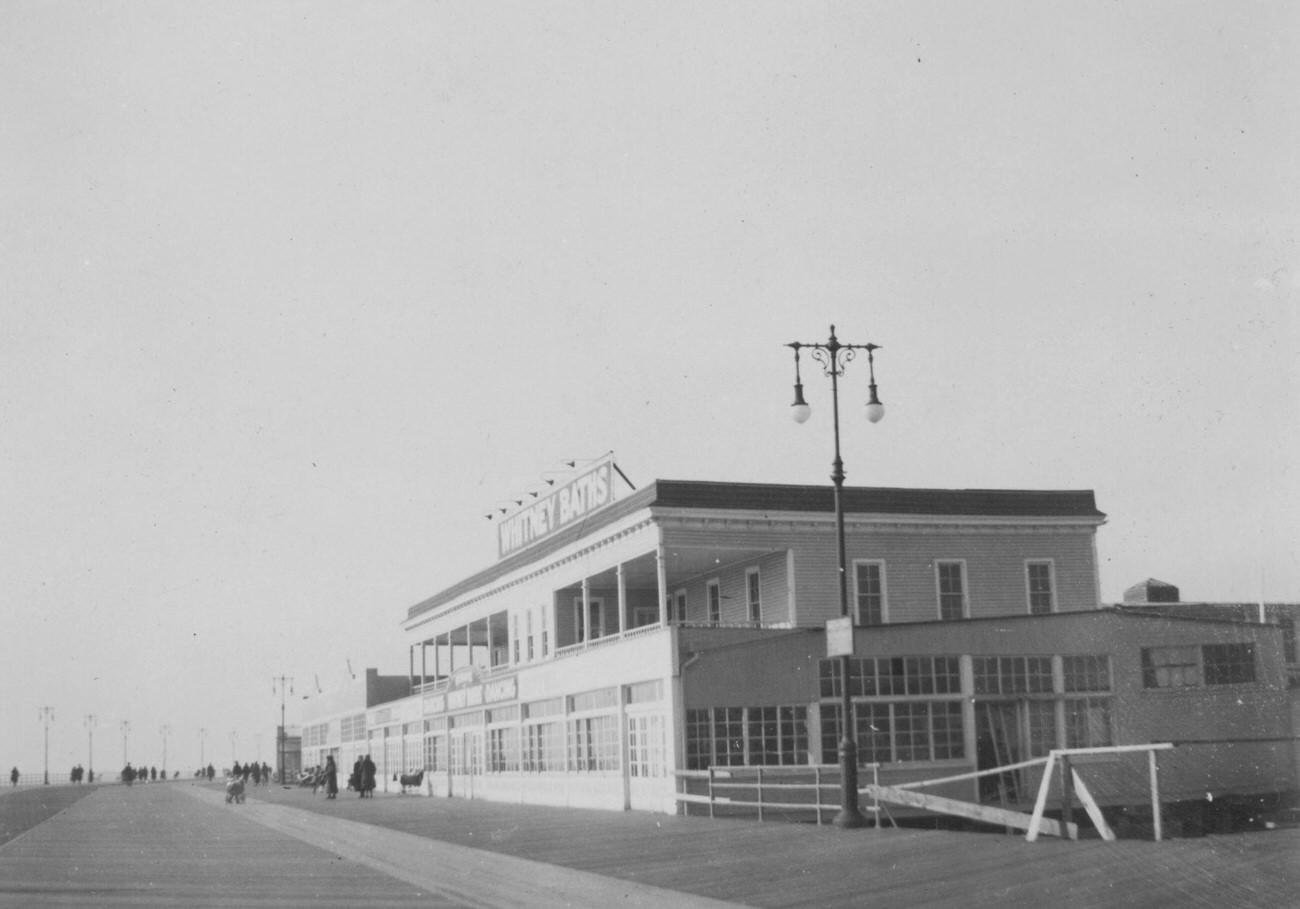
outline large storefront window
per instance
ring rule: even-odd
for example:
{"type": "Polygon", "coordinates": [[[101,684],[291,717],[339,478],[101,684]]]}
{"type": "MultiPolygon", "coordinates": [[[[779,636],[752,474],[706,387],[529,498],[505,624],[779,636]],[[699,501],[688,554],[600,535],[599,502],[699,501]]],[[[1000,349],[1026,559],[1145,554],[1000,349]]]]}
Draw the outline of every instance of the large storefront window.
{"type": "Polygon", "coordinates": [[[795,765],[806,763],[808,748],[806,707],[797,706],[692,708],[686,712],[686,747],[687,769],[706,769],[712,766],[795,765]]]}
{"type": "MultiPolygon", "coordinates": [[[[859,761],[863,763],[925,762],[964,758],[965,754],[960,701],[864,702],[854,705],[855,724],[859,761]]],[[[840,704],[822,703],[821,708],[822,738],[822,763],[837,763],[840,734],[840,704]]]]}

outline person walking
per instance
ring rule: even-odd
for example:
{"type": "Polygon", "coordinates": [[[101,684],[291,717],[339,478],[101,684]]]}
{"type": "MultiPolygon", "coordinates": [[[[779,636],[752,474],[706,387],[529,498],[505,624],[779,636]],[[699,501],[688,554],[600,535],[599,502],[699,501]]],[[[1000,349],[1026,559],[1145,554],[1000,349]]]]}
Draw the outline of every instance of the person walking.
{"type": "Polygon", "coordinates": [[[11,786],[16,786],[20,775],[17,767],[16,766],[12,768],[10,776],[11,782],[11,786]]]}
{"type": "Polygon", "coordinates": [[[363,797],[373,798],[373,794],[376,784],[375,776],[376,774],[376,766],[368,753],[363,759],[361,771],[361,785],[363,797]]]}
{"type": "Polygon", "coordinates": [[[338,784],[338,769],[336,764],[332,755],[327,757],[326,765],[324,769],[325,787],[327,795],[327,799],[335,799],[339,791],[338,784]]]}

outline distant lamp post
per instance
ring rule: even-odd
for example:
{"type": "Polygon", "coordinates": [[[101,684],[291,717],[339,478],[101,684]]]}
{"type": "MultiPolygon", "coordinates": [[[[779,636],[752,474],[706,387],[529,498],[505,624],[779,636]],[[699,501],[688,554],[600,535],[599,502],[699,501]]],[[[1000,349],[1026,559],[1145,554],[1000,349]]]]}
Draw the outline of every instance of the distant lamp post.
{"type": "Polygon", "coordinates": [[[163,724],[160,728],[160,733],[162,737],[163,743],[162,779],[166,780],[167,752],[167,739],[171,727],[167,724],[163,724]]]}
{"type": "Polygon", "coordinates": [[[85,716],[84,723],[88,730],[88,761],[89,781],[94,783],[93,760],[93,731],[97,723],[97,717],[93,714],[85,716]]]}
{"type": "Polygon", "coordinates": [[[123,720],[120,724],[120,729],[123,735],[123,750],[124,754],[123,761],[124,766],[129,763],[128,758],[128,735],[131,727],[130,720],[123,720]]]}
{"type": "Polygon", "coordinates": [[[43,781],[44,785],[49,785],[48,756],[48,731],[49,723],[53,718],[53,708],[48,706],[39,708],[39,715],[44,725],[44,777],[43,781]]]}
{"type": "MultiPolygon", "coordinates": [[[[868,422],[875,423],[884,417],[884,405],[879,401],[874,374],[874,351],[880,347],[874,344],[843,344],[837,338],[832,324],[828,341],[823,343],[791,342],[785,345],[794,350],[796,378],[791,416],[800,425],[811,417],[811,408],[804,399],[799,367],[801,350],[808,350],[811,358],[822,365],[824,373],[831,378],[834,437],[834,457],[831,476],[834,488],[834,503],[838,564],[838,587],[841,618],[851,622],[847,591],[845,531],[842,492],[845,475],[841,455],[838,392],[838,379],[859,349],[867,352],[869,371],[869,394],[865,414],[868,422]]],[[[858,805],[858,769],[856,736],[850,687],[851,653],[841,653],[840,658],[841,714],[839,752],[841,771],[841,809],[832,822],[843,829],[866,826],[866,820],[858,805]]]]}

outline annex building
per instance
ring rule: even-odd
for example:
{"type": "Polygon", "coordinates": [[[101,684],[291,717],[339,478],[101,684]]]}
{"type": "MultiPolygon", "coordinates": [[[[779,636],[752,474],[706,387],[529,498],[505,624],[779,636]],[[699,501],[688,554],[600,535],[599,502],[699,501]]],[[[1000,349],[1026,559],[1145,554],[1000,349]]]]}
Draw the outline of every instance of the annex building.
{"type": "MultiPolygon", "coordinates": [[[[845,488],[843,498],[854,655],[848,680],[827,653],[827,621],[839,617],[836,530],[831,487],[660,480],[618,496],[616,466],[606,458],[499,524],[499,560],[409,608],[402,621],[409,671],[399,696],[370,677],[348,695],[311,698],[303,704],[303,763],[320,764],[331,753],[344,771],[365,752],[378,763],[381,786],[395,788],[394,775],[423,769],[426,794],[596,808],[678,812],[679,772],[711,768],[835,765],[842,685],[849,684],[860,762],[879,765],[881,783],[943,777],[1017,763],[1055,748],[1184,741],[1161,762],[1162,791],[1170,800],[1219,793],[1275,792],[1296,788],[1296,764],[1281,633],[1276,626],[1138,614],[1100,607],[1096,533],[1105,520],[1090,491],[966,490],[845,488]]],[[[1032,771],[1016,771],[951,786],[952,797],[1016,804],[1033,798],[1032,771]]],[[[1142,801],[1146,779],[1119,761],[1093,770],[1098,796],[1114,804],[1142,801]]]]}

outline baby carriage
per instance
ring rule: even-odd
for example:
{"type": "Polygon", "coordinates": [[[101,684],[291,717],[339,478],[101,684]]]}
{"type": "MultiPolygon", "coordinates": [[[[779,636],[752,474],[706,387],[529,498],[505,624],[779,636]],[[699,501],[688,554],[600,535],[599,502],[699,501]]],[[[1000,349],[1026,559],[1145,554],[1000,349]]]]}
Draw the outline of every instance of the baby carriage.
{"type": "Polygon", "coordinates": [[[242,804],[245,800],[245,785],[241,777],[235,777],[228,780],[226,784],[226,793],[225,800],[227,804],[234,803],[242,804]]]}

